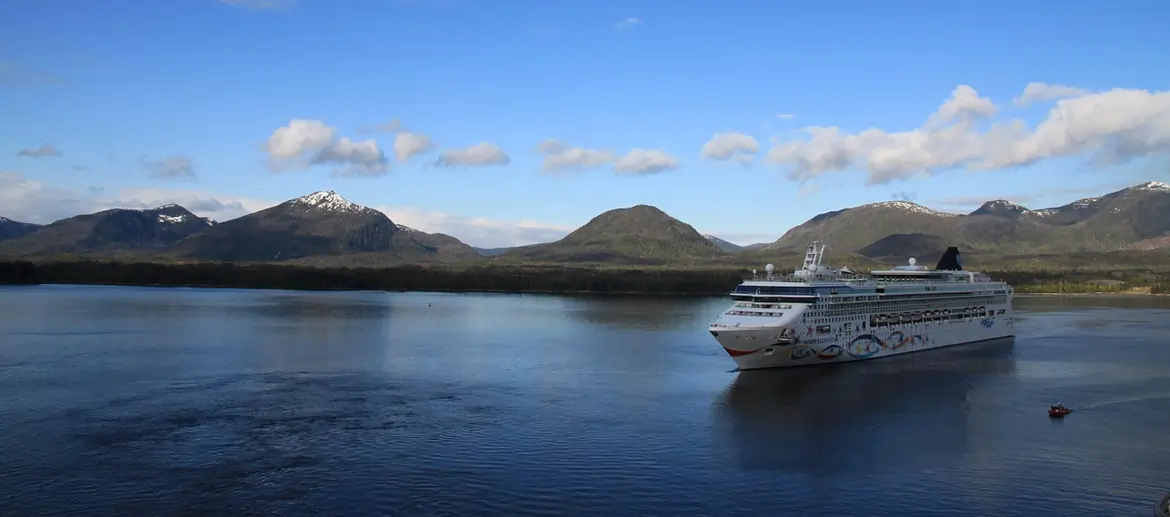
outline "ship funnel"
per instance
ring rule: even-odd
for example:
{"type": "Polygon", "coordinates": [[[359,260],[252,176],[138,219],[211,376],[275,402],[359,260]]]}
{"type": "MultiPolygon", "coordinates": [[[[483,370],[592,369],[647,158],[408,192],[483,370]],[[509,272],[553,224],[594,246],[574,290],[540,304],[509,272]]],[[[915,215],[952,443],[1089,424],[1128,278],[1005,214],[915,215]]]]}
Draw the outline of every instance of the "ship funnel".
{"type": "Polygon", "coordinates": [[[951,245],[943,254],[935,268],[937,270],[941,270],[958,271],[962,270],[959,248],[951,245]]]}

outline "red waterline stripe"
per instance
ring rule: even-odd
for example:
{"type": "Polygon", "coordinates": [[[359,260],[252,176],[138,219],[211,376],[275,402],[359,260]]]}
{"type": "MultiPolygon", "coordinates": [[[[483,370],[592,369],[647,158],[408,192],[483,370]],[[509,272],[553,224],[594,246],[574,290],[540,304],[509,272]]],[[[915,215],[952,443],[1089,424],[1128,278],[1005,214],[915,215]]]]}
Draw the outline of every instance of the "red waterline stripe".
{"type": "Polygon", "coordinates": [[[757,352],[763,349],[759,349],[748,351],[743,351],[733,350],[728,348],[724,346],[724,348],[731,357],[735,357],[749,355],[757,352]]]}

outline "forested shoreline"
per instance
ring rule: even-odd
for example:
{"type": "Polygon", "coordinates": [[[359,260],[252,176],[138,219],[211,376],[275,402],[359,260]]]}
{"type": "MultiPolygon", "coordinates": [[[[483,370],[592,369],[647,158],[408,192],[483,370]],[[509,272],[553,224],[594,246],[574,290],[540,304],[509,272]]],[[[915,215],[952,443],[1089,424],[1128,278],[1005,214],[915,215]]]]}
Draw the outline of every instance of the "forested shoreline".
{"type": "MultiPolygon", "coordinates": [[[[589,293],[699,295],[724,295],[750,275],[749,271],[734,269],[644,269],[517,266],[440,267],[406,266],[375,268],[326,268],[269,264],[236,264],[210,263],[190,264],[101,261],[56,261],[52,262],[0,261],[0,284],[18,285],[55,284],[198,287],[261,289],[550,293],[589,293]]],[[[1040,271],[987,271],[993,278],[1010,282],[1018,293],[1088,294],[1105,293],[1170,293],[1170,274],[1136,269],[1122,273],[1086,270],[1040,271]]]]}
{"type": "Polygon", "coordinates": [[[74,262],[0,262],[0,284],[73,284],[315,290],[371,290],[406,291],[553,293],[613,293],[636,294],[711,295],[726,294],[742,280],[740,273],[732,270],[598,269],[555,267],[509,267],[497,266],[454,268],[411,266],[376,268],[323,268],[267,264],[181,264],[78,261],[74,262]]]}

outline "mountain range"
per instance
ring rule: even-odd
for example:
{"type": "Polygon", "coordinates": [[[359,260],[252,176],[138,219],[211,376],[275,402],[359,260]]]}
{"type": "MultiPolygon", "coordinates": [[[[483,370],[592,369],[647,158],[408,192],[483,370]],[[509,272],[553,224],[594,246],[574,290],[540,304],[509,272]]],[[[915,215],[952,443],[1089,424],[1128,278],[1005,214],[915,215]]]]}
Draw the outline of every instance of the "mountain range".
{"type": "Polygon", "coordinates": [[[266,262],[324,266],[367,266],[438,263],[642,265],[754,264],[780,256],[798,255],[813,240],[826,241],[837,253],[877,261],[935,255],[948,246],[961,246],[967,254],[1013,256],[1137,250],[1170,250],[1170,184],[1150,182],[1053,208],[1034,210],[1003,200],[990,200],[969,214],[945,213],[908,201],[879,202],[820,214],[791,229],[774,242],[741,246],[699,231],[655,207],[642,205],[605,211],[558,241],[510,248],[474,248],[449,235],[425,233],[393,222],[382,212],[350,202],[333,191],[316,192],[219,224],[173,204],[147,210],[113,209],[63,219],[43,226],[0,218],[0,256],[32,259],[57,257],[126,258],[175,261],[266,262]]]}

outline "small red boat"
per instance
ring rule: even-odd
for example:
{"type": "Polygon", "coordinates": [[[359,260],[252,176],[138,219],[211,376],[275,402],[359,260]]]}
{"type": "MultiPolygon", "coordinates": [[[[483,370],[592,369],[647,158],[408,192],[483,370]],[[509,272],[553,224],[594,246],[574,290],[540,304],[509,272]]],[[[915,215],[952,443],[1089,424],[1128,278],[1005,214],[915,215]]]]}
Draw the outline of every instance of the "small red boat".
{"type": "Polygon", "coordinates": [[[1057,418],[1062,417],[1072,412],[1072,410],[1066,407],[1061,404],[1051,405],[1048,411],[1049,416],[1053,418],[1057,418]]]}

